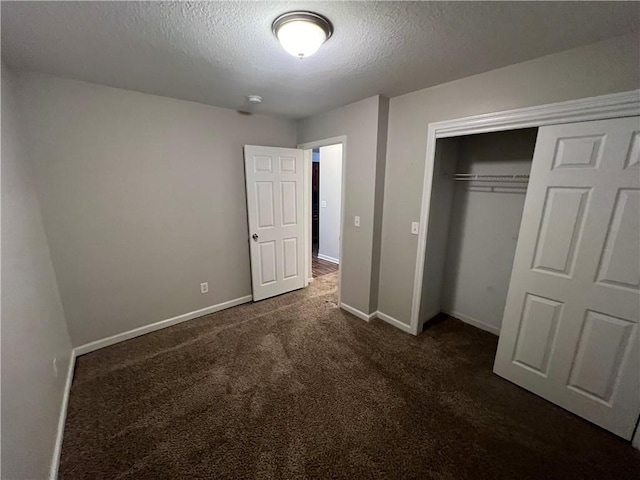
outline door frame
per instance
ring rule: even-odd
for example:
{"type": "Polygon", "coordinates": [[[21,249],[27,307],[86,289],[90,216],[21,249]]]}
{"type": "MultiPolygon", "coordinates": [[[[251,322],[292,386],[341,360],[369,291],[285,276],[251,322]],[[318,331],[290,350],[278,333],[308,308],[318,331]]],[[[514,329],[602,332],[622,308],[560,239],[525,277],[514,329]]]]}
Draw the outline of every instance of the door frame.
{"type": "Polygon", "coordinates": [[[340,264],[338,272],[338,305],[340,305],[341,297],[343,256],[344,254],[343,246],[345,217],[345,197],[347,149],[347,136],[343,135],[320,140],[298,144],[297,148],[304,150],[303,155],[303,181],[304,185],[303,202],[305,213],[304,218],[305,240],[305,287],[313,281],[312,270],[312,190],[311,186],[312,156],[309,152],[313,149],[338,144],[342,144],[342,160],[340,226],[339,253],[339,258],[340,264]]]}
{"type": "Polygon", "coordinates": [[[420,327],[419,316],[427,242],[428,226],[435,161],[435,149],[437,139],[484,133],[595,120],[599,120],[640,115],[640,90],[624,92],[543,105],[485,114],[432,123],[428,125],[425,167],[423,183],[416,263],[409,332],[418,336],[420,327]]]}

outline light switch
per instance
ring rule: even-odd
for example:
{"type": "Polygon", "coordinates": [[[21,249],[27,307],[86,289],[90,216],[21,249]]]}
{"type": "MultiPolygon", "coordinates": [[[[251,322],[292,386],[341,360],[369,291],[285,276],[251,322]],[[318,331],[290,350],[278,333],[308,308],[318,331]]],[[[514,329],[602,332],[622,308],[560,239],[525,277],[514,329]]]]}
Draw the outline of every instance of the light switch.
{"type": "Polygon", "coordinates": [[[321,206],[322,208],[326,208],[327,206],[327,202],[326,200],[322,200],[321,202],[321,206]]]}
{"type": "Polygon", "coordinates": [[[359,216],[355,216],[354,219],[354,226],[359,227],[360,225],[360,218],[359,216]]]}
{"type": "Polygon", "coordinates": [[[419,222],[412,222],[411,227],[411,234],[418,235],[419,233],[419,222]]]}

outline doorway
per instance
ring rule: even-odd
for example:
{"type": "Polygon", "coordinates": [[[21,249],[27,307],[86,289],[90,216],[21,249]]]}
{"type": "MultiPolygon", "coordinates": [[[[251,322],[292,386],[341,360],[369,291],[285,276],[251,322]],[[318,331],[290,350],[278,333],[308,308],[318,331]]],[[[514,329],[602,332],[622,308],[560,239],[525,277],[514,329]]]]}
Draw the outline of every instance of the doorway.
{"type": "Polygon", "coordinates": [[[338,271],[340,262],[340,233],[342,196],[341,192],[342,168],[342,144],[335,144],[312,149],[312,167],[311,190],[312,194],[311,205],[311,223],[312,231],[311,240],[312,262],[312,274],[313,278],[338,271]]]}
{"type": "Polygon", "coordinates": [[[340,136],[298,145],[298,148],[303,150],[305,173],[304,183],[305,187],[304,203],[306,236],[307,283],[312,282],[315,277],[338,271],[338,301],[340,300],[342,263],[346,260],[343,257],[343,244],[345,197],[345,181],[347,165],[346,151],[347,147],[347,136],[340,136]]]}
{"type": "Polygon", "coordinates": [[[492,333],[499,335],[508,290],[537,135],[537,127],[438,139],[436,143],[434,171],[431,201],[438,205],[429,221],[427,244],[431,246],[426,252],[420,311],[420,327],[441,312],[492,333]]]}

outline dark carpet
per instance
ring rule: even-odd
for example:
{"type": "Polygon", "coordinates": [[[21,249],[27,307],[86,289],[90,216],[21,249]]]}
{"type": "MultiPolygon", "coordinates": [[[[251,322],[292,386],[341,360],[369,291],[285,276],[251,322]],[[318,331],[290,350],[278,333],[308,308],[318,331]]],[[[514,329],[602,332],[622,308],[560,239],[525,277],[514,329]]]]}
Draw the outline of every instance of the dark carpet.
{"type": "Polygon", "coordinates": [[[213,314],[131,340],[78,358],[64,437],[60,473],[62,479],[383,478],[512,478],[640,478],[640,453],[624,441],[492,374],[497,337],[450,318],[441,319],[415,338],[377,320],[368,324],[336,308],[336,273],[317,278],[308,289],[213,314]]]}

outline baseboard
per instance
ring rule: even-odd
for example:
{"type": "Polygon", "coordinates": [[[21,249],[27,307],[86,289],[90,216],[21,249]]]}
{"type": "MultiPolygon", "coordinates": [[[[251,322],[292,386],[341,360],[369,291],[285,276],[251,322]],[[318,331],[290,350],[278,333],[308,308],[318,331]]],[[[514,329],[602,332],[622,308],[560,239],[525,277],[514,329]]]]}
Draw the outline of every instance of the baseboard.
{"type": "Polygon", "coordinates": [[[252,296],[248,295],[236,299],[194,311],[141,327],[86,344],[75,348],[74,351],[76,357],[112,345],[158,330],[165,328],[196,318],[252,301],[252,296]]]}
{"type": "Polygon", "coordinates": [[[340,263],[338,259],[331,257],[318,253],[317,256],[317,258],[333,263],[338,264],[340,263]]]}
{"type": "Polygon", "coordinates": [[[453,311],[442,310],[442,312],[450,316],[483,330],[498,336],[500,335],[500,328],[494,326],[473,318],[461,313],[453,311]]]}
{"type": "Polygon", "coordinates": [[[368,322],[373,318],[375,317],[375,312],[370,314],[367,314],[359,310],[344,303],[340,303],[340,308],[341,308],[355,316],[359,318],[368,322]]]}
{"type": "Polygon", "coordinates": [[[57,429],[56,438],[49,476],[50,480],[55,480],[58,478],[58,474],[61,450],[66,419],[67,414],[68,404],[75,365],[75,352],[73,349],[70,353],[68,370],[65,385],[57,429]]]}
{"type": "Polygon", "coordinates": [[[388,315],[382,312],[378,311],[374,315],[381,320],[407,333],[414,335],[412,331],[411,326],[404,323],[395,318],[388,315]]]}

